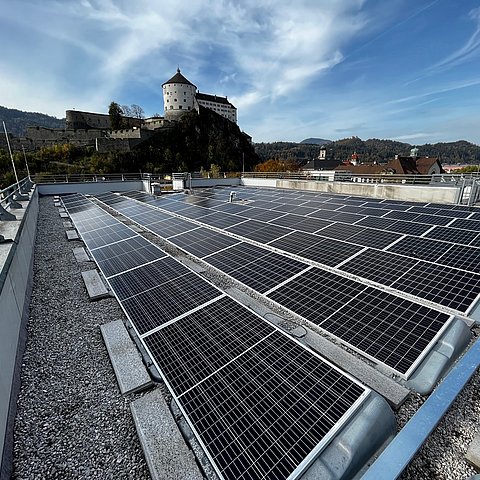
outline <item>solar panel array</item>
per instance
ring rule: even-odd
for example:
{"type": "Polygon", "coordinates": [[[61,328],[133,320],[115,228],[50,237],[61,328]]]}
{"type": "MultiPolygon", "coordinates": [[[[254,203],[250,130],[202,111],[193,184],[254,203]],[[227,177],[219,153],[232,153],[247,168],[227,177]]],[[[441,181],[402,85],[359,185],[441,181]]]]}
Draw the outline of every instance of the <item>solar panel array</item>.
{"type": "MultiPolygon", "coordinates": [[[[367,398],[369,390],[227,295],[83,196],[71,195],[61,198],[81,236],[104,275],[189,423],[221,478],[238,479],[297,478],[367,398]]],[[[166,232],[181,231],[186,226],[184,220],[160,215],[150,218],[143,205],[106,195],[101,197],[123,213],[151,220],[154,227],[160,216],[167,224],[166,232]]],[[[235,248],[240,242],[233,242],[224,248],[235,248]]],[[[199,238],[204,239],[206,234],[199,229],[199,238]]],[[[205,254],[204,248],[196,251],[205,254]]]]}
{"type": "MultiPolygon", "coordinates": [[[[427,239],[371,227],[359,227],[357,223],[373,217],[366,214],[365,209],[386,215],[393,212],[404,212],[419,205],[410,203],[388,203],[350,197],[341,198],[300,192],[238,189],[237,198],[243,191],[248,194],[249,203],[226,203],[230,191],[223,189],[205,192],[205,198],[175,195],[150,200],[144,209],[152,216],[157,212],[161,218],[153,231],[150,224],[131,218],[189,253],[194,255],[331,334],[367,357],[386,366],[406,378],[410,376],[451,321],[450,309],[465,313],[476,301],[480,292],[480,276],[475,272],[438,264],[432,265],[418,256],[408,256],[406,244],[412,239],[430,243],[427,239]],[[225,245],[234,238],[242,241],[207,255],[198,254],[197,244],[211,225],[202,221],[215,216],[217,225],[222,224],[218,212],[228,219],[223,228],[216,225],[209,235],[225,245]],[[171,214],[170,221],[189,221],[189,233],[178,241],[162,229],[166,214],[171,214]],[[323,212],[336,221],[319,220],[311,214],[323,212]],[[308,208],[308,217],[291,212],[303,205],[308,208]],[[289,211],[280,217],[265,212],[289,211]],[[182,219],[185,210],[194,220],[182,219]],[[316,223],[313,233],[309,221],[316,223]],[[403,253],[392,253],[398,248],[403,253]],[[354,220],[354,225],[344,222],[354,220]]],[[[118,208],[118,196],[106,193],[101,199],[124,215],[133,203],[125,199],[118,208]]],[[[430,255],[439,258],[456,245],[437,240],[430,255]]],[[[412,225],[411,230],[416,232],[419,224],[424,234],[436,227],[395,219],[391,224],[401,221],[400,231],[407,231],[404,223],[412,225]]],[[[449,220],[455,222],[455,214],[465,218],[465,210],[446,209],[449,220]]],[[[434,214],[414,212],[414,216],[433,223],[434,214]]],[[[135,199],[135,191],[124,195],[135,199]]],[[[438,222],[443,226],[447,222],[443,219],[438,222]]],[[[434,206],[435,215],[441,208],[434,206]]]]}

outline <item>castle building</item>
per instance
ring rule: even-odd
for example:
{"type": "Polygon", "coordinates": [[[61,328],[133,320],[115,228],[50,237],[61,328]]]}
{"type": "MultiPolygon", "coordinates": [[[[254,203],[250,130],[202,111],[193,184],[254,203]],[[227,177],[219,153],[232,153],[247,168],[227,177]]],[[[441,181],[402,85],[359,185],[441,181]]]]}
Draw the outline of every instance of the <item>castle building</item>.
{"type": "Polygon", "coordinates": [[[178,68],[175,75],[162,85],[164,104],[165,119],[176,119],[187,111],[194,109],[198,111],[198,106],[202,106],[214,111],[220,115],[235,123],[237,122],[237,110],[235,106],[228,101],[227,97],[223,97],[201,93],[198,91],[196,86],[192,83],[182,74],[178,68]]]}

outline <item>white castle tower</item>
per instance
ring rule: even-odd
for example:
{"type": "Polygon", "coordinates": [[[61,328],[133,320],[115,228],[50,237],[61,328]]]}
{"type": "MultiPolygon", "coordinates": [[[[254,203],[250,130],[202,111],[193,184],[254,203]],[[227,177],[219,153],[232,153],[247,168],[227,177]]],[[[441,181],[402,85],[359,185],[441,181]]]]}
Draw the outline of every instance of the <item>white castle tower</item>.
{"type": "Polygon", "coordinates": [[[196,86],[183,76],[178,68],[176,74],[170,79],[162,85],[165,117],[168,119],[173,119],[177,118],[187,111],[195,109],[195,98],[197,89],[196,86]]]}

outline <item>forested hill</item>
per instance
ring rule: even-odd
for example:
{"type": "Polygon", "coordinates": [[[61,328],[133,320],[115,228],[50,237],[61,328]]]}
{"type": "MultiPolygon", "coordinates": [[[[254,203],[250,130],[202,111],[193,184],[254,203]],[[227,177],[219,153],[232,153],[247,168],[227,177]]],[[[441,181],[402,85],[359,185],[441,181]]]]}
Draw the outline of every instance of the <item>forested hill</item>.
{"type": "MultiPolygon", "coordinates": [[[[326,146],[328,158],[341,161],[349,159],[354,151],[358,154],[360,161],[365,162],[375,161],[380,162],[387,161],[397,155],[408,155],[413,145],[391,140],[369,139],[364,141],[356,136],[331,142],[326,146]]],[[[454,142],[417,145],[419,156],[439,156],[444,164],[454,163],[471,164],[480,164],[480,146],[461,140],[454,142]]],[[[296,160],[300,165],[317,157],[319,153],[319,145],[287,142],[275,142],[273,143],[255,143],[255,149],[261,160],[280,159],[296,160]]]]}
{"type": "Polygon", "coordinates": [[[26,126],[41,126],[49,128],[65,129],[65,119],[61,119],[40,113],[28,112],[8,108],[0,106],[0,124],[3,133],[3,126],[1,122],[5,121],[8,132],[18,137],[24,137],[26,130],[26,126]]]}

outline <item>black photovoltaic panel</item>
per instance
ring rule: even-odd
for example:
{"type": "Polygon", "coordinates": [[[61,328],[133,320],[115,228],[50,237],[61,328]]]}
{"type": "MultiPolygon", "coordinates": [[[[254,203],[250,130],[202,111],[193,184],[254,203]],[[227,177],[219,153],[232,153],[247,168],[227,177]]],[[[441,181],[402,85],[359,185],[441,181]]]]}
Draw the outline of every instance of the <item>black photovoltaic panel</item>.
{"type": "MultiPolygon", "coordinates": [[[[285,215],[284,212],[277,211],[273,210],[268,210],[263,208],[259,208],[255,207],[256,208],[251,208],[245,211],[240,214],[242,218],[259,219],[264,222],[268,222],[274,219],[279,218],[285,215]]],[[[276,222],[271,222],[274,223],[276,222]]]]}
{"type": "MultiPolygon", "coordinates": [[[[386,247],[401,238],[401,235],[391,232],[387,232],[370,228],[366,228],[360,232],[350,237],[347,241],[357,244],[365,246],[374,247],[372,248],[382,249],[386,247]]],[[[319,233],[323,234],[323,230],[319,233]]]]}
{"type": "Polygon", "coordinates": [[[266,255],[266,250],[260,247],[248,243],[242,242],[223,251],[210,255],[205,261],[227,273],[228,273],[238,268],[238,265],[244,265],[266,255]]]}
{"type": "Polygon", "coordinates": [[[407,374],[432,340],[448,320],[449,316],[410,301],[333,274],[312,269],[270,293],[268,297],[292,311],[300,315],[353,347],[402,374],[407,374]]]}
{"type": "Polygon", "coordinates": [[[379,208],[365,207],[361,207],[358,213],[359,214],[363,215],[367,215],[370,217],[382,217],[382,219],[384,215],[390,211],[385,209],[379,208]]]}
{"type": "Polygon", "coordinates": [[[417,236],[421,235],[433,227],[430,225],[413,222],[399,220],[388,227],[385,228],[386,230],[394,232],[399,233],[417,236]]]}
{"type": "Polygon", "coordinates": [[[181,210],[181,211],[177,213],[183,217],[191,219],[197,219],[209,214],[210,210],[206,208],[199,206],[191,206],[191,207],[181,210]]]}
{"type": "Polygon", "coordinates": [[[326,238],[320,242],[306,248],[299,252],[299,256],[330,266],[335,266],[362,250],[364,247],[326,238]]]}
{"type": "Polygon", "coordinates": [[[230,213],[233,214],[241,214],[251,208],[251,206],[249,205],[240,205],[237,203],[225,203],[225,204],[214,207],[213,210],[230,213]]]}
{"type": "Polygon", "coordinates": [[[164,213],[159,210],[154,209],[146,207],[146,211],[138,214],[129,216],[132,220],[141,225],[147,226],[153,223],[157,223],[172,218],[172,215],[164,213]]]}
{"type": "Polygon", "coordinates": [[[367,287],[359,282],[317,268],[313,268],[288,282],[277,289],[267,294],[267,297],[288,308],[292,311],[309,320],[316,324],[320,323],[330,315],[340,308],[349,300],[363,291],[367,287]]]}
{"type": "Polygon", "coordinates": [[[312,233],[316,232],[330,225],[333,225],[331,221],[291,214],[287,214],[282,217],[271,221],[270,223],[282,226],[286,226],[295,230],[312,233]]]}
{"type": "Polygon", "coordinates": [[[107,214],[90,218],[83,219],[83,220],[72,217],[73,220],[77,229],[80,233],[84,233],[97,230],[97,229],[118,224],[118,220],[107,214]]]}
{"type": "Polygon", "coordinates": [[[227,297],[223,297],[145,337],[144,341],[153,356],[162,368],[162,372],[168,379],[170,385],[179,397],[188,390],[274,331],[273,327],[268,322],[260,320],[257,316],[249,314],[240,304],[227,297]]]}
{"type": "Polygon", "coordinates": [[[223,293],[211,284],[192,272],[176,278],[124,300],[120,303],[141,335],[195,308],[220,296],[223,293]]]}
{"type": "Polygon", "coordinates": [[[303,220],[295,224],[293,228],[300,231],[313,233],[314,232],[318,232],[324,228],[332,223],[332,222],[325,220],[308,217],[303,220]]]}
{"type": "Polygon", "coordinates": [[[204,224],[215,227],[224,229],[230,226],[235,225],[245,220],[243,218],[236,215],[217,212],[208,214],[202,217],[200,221],[204,224]]]}
{"type": "Polygon", "coordinates": [[[270,243],[269,246],[294,254],[298,254],[306,248],[310,246],[311,247],[323,241],[325,239],[319,236],[309,233],[295,231],[281,238],[270,243]]]}
{"type": "Polygon", "coordinates": [[[426,351],[429,344],[440,331],[449,319],[448,315],[379,290],[368,287],[351,302],[345,305],[321,323],[320,327],[330,333],[380,362],[407,376],[409,371],[426,351]]]}
{"type": "Polygon", "coordinates": [[[331,219],[336,221],[341,222],[352,224],[360,221],[364,218],[366,218],[362,215],[359,215],[351,213],[348,213],[336,212],[336,214],[331,217],[331,219]]]}
{"type": "Polygon", "coordinates": [[[98,248],[92,251],[92,253],[99,267],[107,278],[111,276],[130,269],[158,259],[164,257],[165,253],[142,237],[137,235],[136,237],[121,241],[114,244],[98,248]]]}
{"type": "Polygon", "coordinates": [[[388,230],[388,226],[389,227],[396,223],[396,221],[392,219],[388,219],[368,216],[358,222],[356,225],[370,227],[380,229],[384,229],[388,230]]]}
{"type": "Polygon", "coordinates": [[[452,218],[442,216],[423,214],[419,214],[415,221],[417,222],[426,224],[431,225],[445,225],[449,224],[452,220],[452,218]]]}
{"type": "Polygon", "coordinates": [[[435,261],[452,248],[452,244],[444,242],[410,236],[406,236],[392,246],[388,248],[389,251],[405,255],[413,258],[417,258],[429,261],[435,261]]]}
{"type": "Polygon", "coordinates": [[[295,228],[294,226],[298,223],[304,219],[304,217],[299,215],[293,214],[285,214],[269,222],[275,225],[282,226],[290,228],[295,228]]]}
{"type": "Polygon", "coordinates": [[[233,480],[289,478],[313,450],[319,447],[327,434],[365,393],[364,389],[345,377],[303,348],[278,332],[274,332],[269,337],[211,376],[180,398],[180,402],[214,461],[225,479],[233,480]]]}
{"type": "Polygon", "coordinates": [[[311,207],[305,206],[301,206],[297,204],[292,204],[294,205],[282,205],[272,208],[275,210],[280,211],[286,213],[290,213],[302,215],[307,215],[316,211],[318,209],[311,207]]]}
{"type": "Polygon", "coordinates": [[[99,228],[94,231],[85,232],[81,234],[84,241],[89,249],[91,250],[123,240],[137,236],[138,234],[125,225],[118,222],[117,224],[99,228]]]}
{"type": "Polygon", "coordinates": [[[309,215],[309,217],[322,219],[327,220],[328,220],[334,217],[338,212],[327,210],[322,208],[322,209],[316,211],[309,215]]]}
{"type": "Polygon", "coordinates": [[[155,288],[180,276],[191,272],[189,269],[171,257],[167,256],[158,260],[120,274],[110,278],[109,283],[120,301],[124,300],[129,297],[139,294],[152,288],[155,288]]]}
{"type": "Polygon", "coordinates": [[[232,277],[258,292],[263,293],[287,280],[304,269],[308,268],[308,264],[271,252],[247,264],[244,262],[234,270],[229,272],[232,277]]]}
{"type": "Polygon", "coordinates": [[[401,220],[408,221],[415,221],[419,216],[420,215],[416,213],[412,213],[398,210],[394,210],[389,212],[384,216],[384,218],[401,220]]]}
{"type": "Polygon", "coordinates": [[[170,241],[187,252],[200,258],[231,246],[240,242],[240,240],[217,232],[206,228],[201,227],[171,238],[170,241]]]}
{"type": "Polygon", "coordinates": [[[449,223],[449,227],[465,229],[480,232],[480,221],[478,220],[466,219],[455,219],[450,225],[449,223]]]}
{"type": "Polygon", "coordinates": [[[387,286],[389,286],[400,277],[420,262],[417,260],[387,252],[371,249],[367,249],[339,267],[340,270],[344,271],[381,284],[387,286]]]}
{"type": "Polygon", "coordinates": [[[284,235],[288,234],[291,230],[287,228],[268,224],[254,220],[246,220],[248,221],[232,226],[225,230],[249,239],[263,243],[267,243],[284,235]]]}
{"type": "Polygon", "coordinates": [[[416,266],[390,286],[402,291],[465,313],[480,293],[480,275],[471,272],[467,272],[444,266],[430,264],[426,262],[419,262],[416,266]]]}
{"type": "Polygon", "coordinates": [[[438,263],[445,265],[470,271],[471,272],[480,273],[480,248],[477,248],[459,245],[454,245],[438,259],[438,263]]]}
{"type": "Polygon", "coordinates": [[[158,235],[163,238],[168,238],[172,236],[187,232],[195,228],[199,228],[199,225],[192,222],[175,217],[171,217],[171,218],[150,224],[145,227],[158,235]]]}
{"type": "Polygon", "coordinates": [[[447,241],[465,245],[470,245],[468,244],[476,245],[476,241],[480,236],[480,232],[471,231],[467,230],[448,227],[437,226],[433,229],[425,234],[425,238],[428,238],[447,241]]]}
{"type": "Polygon", "coordinates": [[[286,478],[303,467],[306,457],[323,447],[322,439],[349,413],[354,411],[355,403],[366,397],[367,390],[345,376],[318,357],[230,298],[222,298],[145,337],[144,341],[200,440],[224,479],[253,479],[286,478]]]}
{"type": "Polygon", "coordinates": [[[322,229],[320,233],[323,236],[336,239],[345,240],[349,239],[352,236],[365,230],[365,227],[342,223],[335,223],[322,229]]]}

